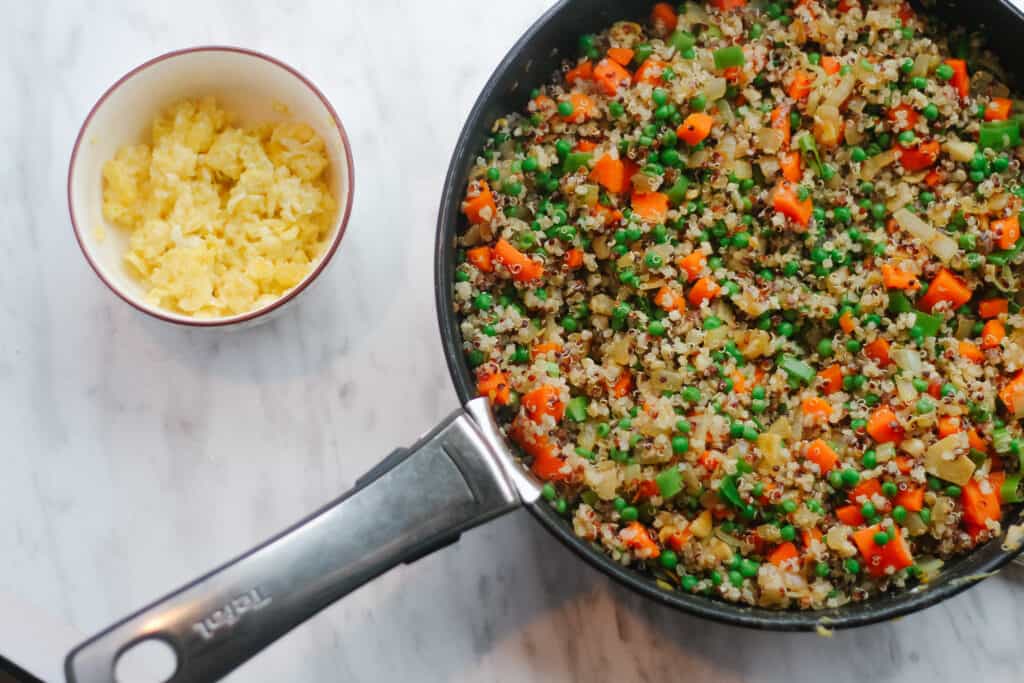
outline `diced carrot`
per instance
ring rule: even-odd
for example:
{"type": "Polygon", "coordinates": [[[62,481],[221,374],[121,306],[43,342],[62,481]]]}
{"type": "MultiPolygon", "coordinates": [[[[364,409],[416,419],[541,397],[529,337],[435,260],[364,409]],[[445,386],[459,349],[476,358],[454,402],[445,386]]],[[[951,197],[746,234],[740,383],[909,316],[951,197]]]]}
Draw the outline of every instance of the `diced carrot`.
{"type": "Polygon", "coordinates": [[[661,493],[657,484],[653,479],[641,480],[634,496],[634,500],[638,501],[650,498],[661,493]]]}
{"type": "Polygon", "coordinates": [[[593,69],[593,65],[589,60],[585,60],[566,72],[565,77],[566,83],[571,85],[580,80],[591,80],[594,74],[593,69]]]}
{"type": "Polygon", "coordinates": [[[564,262],[567,268],[571,270],[579,269],[583,264],[584,252],[580,249],[574,248],[567,251],[564,257],[564,262]]]}
{"type": "Polygon", "coordinates": [[[989,227],[997,236],[1000,249],[1007,250],[1012,249],[1016,244],[1021,234],[1019,219],[1015,213],[1012,217],[990,221],[989,227]]]}
{"type": "Polygon", "coordinates": [[[576,123],[582,123],[593,117],[595,110],[595,106],[593,100],[586,94],[579,92],[572,92],[569,96],[569,101],[572,105],[572,112],[566,116],[561,116],[564,121],[576,123]]]}
{"type": "Polygon", "coordinates": [[[746,6],[748,0],[708,0],[710,5],[723,12],[738,9],[746,6]]]}
{"type": "Polygon", "coordinates": [[[610,226],[615,224],[622,220],[623,217],[621,211],[599,204],[595,204],[591,211],[591,215],[596,216],[601,216],[603,219],[603,225],[610,226]]]}
{"type": "Polygon", "coordinates": [[[564,405],[559,399],[559,389],[551,385],[542,385],[522,395],[521,403],[528,417],[536,423],[540,423],[544,416],[551,416],[556,422],[560,422],[564,415],[564,405]]]}
{"type": "Polygon", "coordinates": [[[702,273],[706,262],[706,257],[701,250],[696,250],[678,260],[677,264],[683,271],[687,273],[687,279],[692,282],[695,279],[702,273]]]}
{"type": "Polygon", "coordinates": [[[802,529],[801,534],[802,542],[805,548],[809,548],[813,542],[820,541],[823,536],[822,531],[816,527],[802,529]]]}
{"type": "Polygon", "coordinates": [[[494,218],[496,214],[496,206],[493,194],[486,182],[480,180],[479,187],[479,193],[474,197],[467,197],[461,207],[464,214],[466,215],[470,222],[476,224],[488,222],[494,218]]]}
{"type": "Polygon", "coordinates": [[[915,18],[915,13],[913,8],[909,2],[905,1],[900,4],[898,16],[904,25],[911,20],[915,18]]]}
{"type": "Polygon", "coordinates": [[[710,115],[702,112],[695,112],[688,115],[681,125],[676,129],[677,136],[689,145],[693,146],[699,143],[709,136],[714,120],[710,115]]]}
{"type": "Polygon", "coordinates": [[[500,239],[493,248],[493,260],[505,266],[512,275],[513,279],[520,282],[525,282],[537,279],[543,276],[543,265],[533,260],[521,252],[504,239],[500,239]]]}
{"type": "Polygon", "coordinates": [[[917,512],[923,509],[925,488],[920,487],[911,487],[899,492],[893,500],[893,506],[901,506],[911,512],[917,512]]]}
{"type": "Polygon", "coordinates": [[[819,438],[809,444],[805,453],[806,459],[817,464],[822,475],[826,474],[835,467],[838,461],[838,456],[827,442],[819,438]]]}
{"type": "Polygon", "coordinates": [[[841,13],[845,13],[851,10],[860,6],[858,0],[840,0],[837,6],[837,10],[841,13]]]}
{"type": "Polygon", "coordinates": [[[692,287],[688,295],[688,301],[694,306],[699,307],[703,302],[713,300],[719,293],[721,288],[715,281],[708,277],[701,277],[692,287]]]}
{"type": "Polygon", "coordinates": [[[942,383],[936,380],[932,380],[928,385],[927,389],[927,393],[937,400],[941,399],[941,393],[942,383]]]}
{"type": "Polygon", "coordinates": [[[988,492],[984,492],[982,483],[973,478],[962,487],[961,502],[964,512],[964,520],[969,523],[983,528],[988,520],[1000,521],[1001,517],[999,494],[999,487],[992,484],[991,479],[987,483],[988,492]]]}
{"type": "Polygon", "coordinates": [[[910,456],[898,455],[893,458],[900,473],[907,474],[911,471],[914,465],[914,460],[910,456]]]}
{"type": "Polygon", "coordinates": [[[704,468],[707,472],[713,472],[718,466],[717,458],[709,450],[705,450],[698,459],[698,464],[704,468]]]}
{"type": "Polygon", "coordinates": [[[899,229],[899,225],[894,218],[889,217],[886,221],[885,229],[888,234],[895,234],[899,229]]]}
{"type": "Polygon", "coordinates": [[[937,422],[937,429],[939,437],[942,438],[958,433],[962,431],[961,419],[957,416],[941,416],[937,422]]]}
{"type": "Polygon", "coordinates": [[[668,67],[668,63],[652,57],[644,61],[634,74],[633,79],[633,83],[647,83],[656,84],[661,82],[664,70],[668,67]]]}
{"type": "Polygon", "coordinates": [[[668,195],[660,192],[640,193],[634,192],[631,199],[631,207],[635,215],[644,220],[655,223],[664,223],[668,210],[668,195]]]}
{"type": "Polygon", "coordinates": [[[862,504],[864,501],[869,500],[875,496],[880,495],[882,490],[881,483],[876,477],[871,479],[865,479],[849,491],[848,496],[848,500],[852,503],[858,503],[862,504]]]}
{"type": "Polygon", "coordinates": [[[830,395],[841,389],[843,377],[841,367],[838,363],[827,367],[818,372],[817,376],[821,381],[822,390],[826,395],[830,395]]]}
{"type": "Polygon", "coordinates": [[[861,510],[862,505],[851,504],[836,508],[836,516],[838,520],[844,524],[851,526],[859,526],[864,523],[864,519],[861,510]]]}
{"type": "Polygon", "coordinates": [[[630,180],[626,173],[626,165],[622,160],[613,158],[606,154],[596,161],[589,177],[610,192],[615,193],[622,193],[629,185],[630,180]]]}
{"type": "Polygon", "coordinates": [[[784,542],[775,548],[768,557],[769,562],[777,566],[780,566],[799,557],[799,553],[795,545],[791,542],[784,542]]]}
{"type": "Polygon", "coordinates": [[[788,181],[796,183],[801,180],[803,173],[800,153],[796,151],[781,152],[778,156],[779,164],[784,178],[788,181]]]}
{"type": "Polygon", "coordinates": [[[926,174],[923,181],[926,186],[933,189],[942,183],[945,175],[941,169],[933,169],[926,174]]]}
{"type": "Polygon", "coordinates": [[[953,75],[949,82],[957,91],[961,99],[968,97],[970,88],[970,82],[966,62],[960,59],[946,59],[944,63],[953,69],[953,75]]]}
{"type": "Polygon", "coordinates": [[[613,386],[613,395],[617,398],[623,397],[629,394],[632,389],[633,383],[633,379],[631,373],[627,370],[623,370],[618,377],[613,386]]]}
{"type": "Polygon", "coordinates": [[[825,55],[821,57],[820,64],[827,75],[834,75],[840,71],[841,65],[839,61],[836,57],[825,55]]]}
{"type": "Polygon", "coordinates": [[[651,23],[660,34],[668,34],[675,30],[678,21],[678,17],[672,5],[666,2],[659,2],[652,7],[651,18],[651,23]]]}
{"type": "Polygon", "coordinates": [[[832,406],[828,401],[820,397],[808,397],[802,401],[801,407],[803,415],[823,420],[832,414],[832,406]]]}
{"type": "Polygon", "coordinates": [[[770,124],[771,128],[779,132],[782,137],[782,149],[788,149],[791,141],[791,130],[790,109],[790,105],[779,105],[772,110],[770,116],[770,124]]]}
{"type": "Polygon", "coordinates": [[[841,329],[847,334],[852,333],[855,328],[855,323],[852,312],[847,311],[841,315],[838,322],[841,329]]]}
{"type": "Polygon", "coordinates": [[[998,121],[1008,119],[1010,115],[1012,106],[1012,99],[996,97],[989,102],[984,111],[984,120],[989,121],[998,121]]]}
{"type": "Polygon", "coordinates": [[[889,406],[881,406],[872,413],[868,421],[866,428],[867,433],[876,441],[880,443],[888,443],[902,440],[905,430],[900,424],[896,415],[889,406]]]}
{"type": "Polygon", "coordinates": [[[1024,370],[1021,370],[1017,375],[1000,390],[999,395],[1004,404],[1006,405],[1012,415],[1019,417],[1015,408],[1019,405],[1024,405],[1024,370]]]}
{"type": "Polygon", "coordinates": [[[541,114],[548,118],[556,112],[557,104],[552,98],[546,95],[540,95],[533,100],[537,113],[541,114]]]}
{"type": "Polygon", "coordinates": [[[493,373],[481,373],[478,378],[477,385],[478,395],[487,397],[492,404],[505,405],[509,403],[511,395],[511,387],[506,373],[500,372],[493,373]]]}
{"type": "Polygon", "coordinates": [[[533,458],[531,469],[540,478],[546,480],[561,480],[567,477],[561,470],[566,464],[558,455],[556,447],[552,444],[547,435],[533,433],[521,423],[513,426],[510,435],[512,439],[523,449],[525,453],[533,458]]]}
{"type": "Polygon", "coordinates": [[[787,94],[796,101],[801,101],[809,96],[813,80],[812,75],[802,70],[798,69],[793,74],[790,80],[789,86],[787,88],[787,94]]]}
{"type": "Polygon", "coordinates": [[[635,521],[629,524],[626,530],[630,532],[625,541],[626,546],[636,551],[638,556],[645,559],[657,558],[660,554],[660,549],[651,537],[647,528],[639,522],[635,521]]]}
{"type": "Polygon", "coordinates": [[[1005,326],[999,320],[991,319],[986,322],[983,327],[981,345],[982,349],[987,349],[998,348],[1003,340],[1006,336],[1005,326]]]}
{"type": "Polygon", "coordinates": [[[894,129],[900,131],[914,128],[920,116],[916,110],[908,104],[903,104],[888,110],[887,117],[894,129]]]}
{"type": "Polygon", "coordinates": [[[626,66],[632,62],[635,52],[629,48],[613,47],[608,50],[607,54],[610,59],[622,66],[626,66]]]}
{"type": "Polygon", "coordinates": [[[727,82],[734,83],[739,82],[743,74],[742,68],[738,66],[724,68],[723,75],[727,82]]]}
{"type": "Polygon", "coordinates": [[[597,148],[597,143],[593,141],[585,139],[580,139],[577,143],[575,147],[576,151],[585,152],[590,152],[597,148]]]}
{"type": "Polygon", "coordinates": [[[899,150],[899,162],[907,171],[914,172],[920,171],[930,167],[935,163],[938,158],[940,150],[940,145],[938,141],[930,140],[909,147],[897,144],[895,148],[899,150]]]}
{"type": "Polygon", "coordinates": [[[738,370],[737,370],[730,374],[730,378],[733,382],[733,387],[732,391],[737,394],[743,394],[747,392],[746,377],[738,370]]]}
{"type": "Polygon", "coordinates": [[[983,363],[985,359],[984,353],[973,343],[967,340],[960,340],[958,344],[958,352],[962,358],[978,363],[983,363]]]}
{"type": "Polygon", "coordinates": [[[899,269],[889,264],[883,264],[881,268],[884,286],[888,289],[894,289],[915,291],[920,288],[920,283],[915,275],[899,269]]]}
{"type": "Polygon", "coordinates": [[[683,548],[693,535],[692,531],[688,528],[680,532],[677,532],[673,534],[668,538],[667,543],[674,551],[681,552],[683,548]]]}
{"type": "Polygon", "coordinates": [[[614,58],[603,59],[593,68],[593,79],[602,93],[608,96],[615,95],[620,86],[625,83],[629,83],[631,79],[631,74],[625,67],[614,58]]]}
{"type": "Polygon", "coordinates": [[[864,346],[864,351],[865,355],[875,361],[879,366],[884,368],[891,363],[889,352],[890,348],[890,342],[880,337],[864,346]]]}
{"type": "Polygon", "coordinates": [[[967,303],[971,297],[971,291],[961,279],[943,267],[933,279],[926,292],[918,301],[919,308],[926,311],[931,311],[939,302],[948,302],[954,309],[967,303]]]}
{"type": "Polygon", "coordinates": [[[550,353],[560,353],[563,349],[562,345],[556,342],[545,342],[533,345],[531,349],[531,358],[534,359],[541,356],[545,356],[550,353]]]}
{"type": "Polygon", "coordinates": [[[666,285],[660,288],[654,298],[655,303],[664,310],[669,311],[675,310],[682,311],[686,309],[686,302],[684,296],[666,285]]]}
{"type": "Polygon", "coordinates": [[[867,571],[873,576],[877,577],[886,575],[890,569],[897,571],[913,564],[913,559],[905,540],[898,528],[894,528],[892,538],[882,546],[878,546],[874,540],[875,534],[883,530],[879,524],[853,532],[852,539],[864,558],[867,571]]]}
{"type": "Polygon", "coordinates": [[[489,273],[493,271],[492,255],[491,248],[487,246],[482,246],[469,249],[466,251],[467,260],[482,272],[489,273]]]}
{"type": "Polygon", "coordinates": [[[789,182],[783,181],[773,190],[773,206],[774,210],[788,217],[799,225],[806,228],[809,224],[813,209],[813,204],[809,196],[801,202],[797,192],[789,182]]]}
{"type": "Polygon", "coordinates": [[[988,444],[975,428],[968,430],[968,441],[970,448],[977,450],[984,453],[988,451],[988,444]]]}
{"type": "Polygon", "coordinates": [[[1008,313],[1009,307],[1009,301],[1005,298],[992,298],[979,301],[978,314],[983,319],[995,318],[1002,314],[1008,313]]]}

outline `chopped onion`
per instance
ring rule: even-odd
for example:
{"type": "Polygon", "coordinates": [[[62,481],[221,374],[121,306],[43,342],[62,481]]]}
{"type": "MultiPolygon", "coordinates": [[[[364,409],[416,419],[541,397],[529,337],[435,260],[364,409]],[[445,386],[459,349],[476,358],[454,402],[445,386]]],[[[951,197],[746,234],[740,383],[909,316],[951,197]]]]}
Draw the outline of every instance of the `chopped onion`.
{"type": "Polygon", "coordinates": [[[709,102],[717,101],[725,96],[728,84],[725,78],[721,77],[713,77],[704,86],[702,93],[709,102]]]}
{"type": "Polygon", "coordinates": [[[920,373],[922,368],[922,364],[920,356],[916,350],[904,347],[892,350],[890,355],[892,359],[898,367],[915,375],[920,373]]]}
{"type": "Polygon", "coordinates": [[[900,227],[923,242],[928,249],[942,261],[947,262],[953,258],[958,252],[958,246],[950,237],[936,230],[916,215],[905,209],[900,209],[893,214],[894,219],[900,227]]]}
{"type": "Polygon", "coordinates": [[[834,89],[833,88],[823,103],[825,105],[830,105],[838,108],[850,95],[853,91],[856,82],[855,77],[851,74],[847,74],[839,82],[834,89]]]}
{"type": "Polygon", "coordinates": [[[705,539],[710,535],[712,530],[711,510],[703,510],[700,514],[688,527],[697,538],[705,539]]]}
{"type": "Polygon", "coordinates": [[[765,152],[774,154],[780,150],[783,140],[782,135],[780,131],[767,127],[763,127],[758,130],[756,134],[756,139],[757,147],[765,152]]]}
{"type": "Polygon", "coordinates": [[[934,476],[961,486],[968,484],[975,469],[975,464],[965,453],[969,445],[968,437],[966,432],[958,432],[942,439],[928,448],[925,454],[925,470],[934,476]]]}
{"type": "Polygon", "coordinates": [[[868,159],[861,164],[861,178],[864,180],[872,180],[879,171],[896,161],[897,157],[897,150],[887,150],[868,159]]]}
{"type": "Polygon", "coordinates": [[[975,154],[977,147],[976,143],[963,141],[954,138],[947,141],[941,147],[953,160],[965,163],[971,161],[975,154]]]}
{"type": "Polygon", "coordinates": [[[908,403],[917,399],[918,393],[909,379],[901,378],[896,380],[896,386],[898,394],[901,400],[908,403]]]}
{"type": "Polygon", "coordinates": [[[915,59],[910,74],[912,77],[923,76],[927,76],[936,58],[931,55],[926,53],[921,53],[915,59]]]}

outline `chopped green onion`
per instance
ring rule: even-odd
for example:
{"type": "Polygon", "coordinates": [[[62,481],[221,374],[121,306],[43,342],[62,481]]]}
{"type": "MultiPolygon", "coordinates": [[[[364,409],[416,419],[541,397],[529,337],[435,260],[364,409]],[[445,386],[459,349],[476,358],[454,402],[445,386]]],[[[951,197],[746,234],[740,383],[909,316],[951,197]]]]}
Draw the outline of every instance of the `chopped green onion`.
{"type": "Polygon", "coordinates": [[[1021,142],[1020,121],[1016,119],[1007,119],[1009,120],[984,122],[980,124],[979,141],[979,146],[983,149],[989,148],[997,151],[1018,146],[1021,142]]]}

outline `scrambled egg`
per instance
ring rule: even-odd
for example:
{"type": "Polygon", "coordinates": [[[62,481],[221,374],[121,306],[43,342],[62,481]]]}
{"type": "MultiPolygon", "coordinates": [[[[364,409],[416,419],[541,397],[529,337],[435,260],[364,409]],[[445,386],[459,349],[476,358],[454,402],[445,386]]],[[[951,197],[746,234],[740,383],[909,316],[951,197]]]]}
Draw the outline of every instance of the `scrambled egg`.
{"type": "Polygon", "coordinates": [[[323,140],[305,123],[264,124],[247,130],[230,126],[230,116],[210,97],[178,103],[159,116],[152,125],[152,145],[123,146],[103,167],[103,213],[108,221],[131,231],[124,259],[127,267],[146,288],[149,302],[170,311],[198,318],[224,317],[250,311],[274,301],[299,283],[309,272],[325,248],[337,207],[324,179],[328,161],[323,140]]]}

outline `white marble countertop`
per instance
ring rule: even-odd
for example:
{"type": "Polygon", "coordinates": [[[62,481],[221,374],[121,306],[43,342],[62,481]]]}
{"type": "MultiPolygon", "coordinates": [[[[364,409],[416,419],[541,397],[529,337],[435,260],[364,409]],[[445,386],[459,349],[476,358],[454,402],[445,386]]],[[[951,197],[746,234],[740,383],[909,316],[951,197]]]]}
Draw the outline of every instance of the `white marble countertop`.
{"type": "MultiPolygon", "coordinates": [[[[431,251],[441,181],[463,119],[492,68],[549,0],[506,2],[360,0],[257,3],[213,0],[37,2],[7,3],[2,35],[0,135],[6,149],[0,171],[0,292],[0,454],[0,653],[55,681],[62,653],[75,641],[252,545],[336,496],[393,447],[408,443],[456,406],[438,341],[432,296],[431,251]],[[343,246],[318,285],[274,323],[237,334],[191,332],[154,322],[122,305],[91,273],[73,240],[65,204],[65,173],[74,135],[93,100],[123,72],[159,52],[200,43],[236,44],[268,52],[306,72],[334,100],[352,139],[356,173],[355,207],[343,246]]],[[[573,557],[523,511],[464,535],[457,545],[384,576],[297,629],[228,678],[233,681],[650,681],[901,681],[948,680],[1019,681],[1024,624],[1021,576],[999,576],[940,606],[901,621],[823,637],[749,632],[677,614],[629,593],[573,557]]]]}

